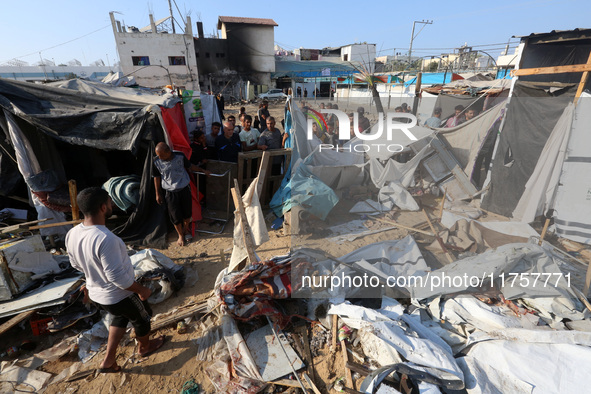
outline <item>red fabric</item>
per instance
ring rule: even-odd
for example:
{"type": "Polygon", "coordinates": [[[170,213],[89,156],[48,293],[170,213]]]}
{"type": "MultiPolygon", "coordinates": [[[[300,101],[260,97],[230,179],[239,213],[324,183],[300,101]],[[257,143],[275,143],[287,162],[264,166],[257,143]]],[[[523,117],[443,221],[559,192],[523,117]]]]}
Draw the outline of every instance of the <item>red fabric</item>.
{"type": "Polygon", "coordinates": [[[452,73],[452,81],[461,80],[465,79],[464,78],[458,74],[454,73],[452,73]]]}
{"type": "MultiPolygon", "coordinates": [[[[184,115],[182,108],[181,103],[177,103],[173,108],[168,108],[160,107],[167,134],[172,145],[173,150],[182,152],[189,160],[192,153],[184,115]]],[[[193,237],[195,234],[196,222],[202,220],[201,208],[199,202],[197,189],[192,175],[190,184],[192,196],[192,216],[194,225],[192,227],[193,237]]]]}
{"type": "Polygon", "coordinates": [[[190,159],[192,152],[189,137],[187,130],[185,118],[182,110],[181,103],[177,103],[173,108],[168,108],[160,107],[169,138],[171,142],[173,150],[183,152],[188,159],[190,159]]]}

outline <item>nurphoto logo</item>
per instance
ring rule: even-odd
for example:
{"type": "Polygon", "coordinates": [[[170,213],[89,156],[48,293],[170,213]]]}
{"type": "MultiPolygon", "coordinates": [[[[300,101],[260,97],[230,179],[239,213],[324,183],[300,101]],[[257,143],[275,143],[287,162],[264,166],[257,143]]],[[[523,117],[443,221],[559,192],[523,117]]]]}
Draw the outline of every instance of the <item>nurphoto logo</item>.
{"type": "MultiPolygon", "coordinates": [[[[328,109],[319,109],[322,114],[333,114],[337,117],[339,126],[338,137],[339,141],[348,141],[355,137],[362,141],[375,141],[383,138],[385,128],[387,141],[393,141],[394,137],[394,130],[400,130],[412,141],[418,140],[409,129],[417,125],[417,119],[415,115],[407,113],[392,112],[388,112],[385,117],[383,113],[378,113],[378,117],[377,130],[370,134],[366,134],[371,130],[359,130],[359,114],[354,112],[352,122],[346,113],[340,110],[328,109]]],[[[366,152],[372,149],[377,149],[379,152],[382,148],[394,153],[402,151],[403,146],[399,144],[388,144],[378,143],[367,144],[361,143],[350,146],[344,146],[340,149],[349,151],[362,152],[366,152]]],[[[307,122],[307,139],[312,141],[314,134],[314,120],[309,118],[307,122]]],[[[320,144],[320,150],[338,148],[330,144],[320,144]]]]}

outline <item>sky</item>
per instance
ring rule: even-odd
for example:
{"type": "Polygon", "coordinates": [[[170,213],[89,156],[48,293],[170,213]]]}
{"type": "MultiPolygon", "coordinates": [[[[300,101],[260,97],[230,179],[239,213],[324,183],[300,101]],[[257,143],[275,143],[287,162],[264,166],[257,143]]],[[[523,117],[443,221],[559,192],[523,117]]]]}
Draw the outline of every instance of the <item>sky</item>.
{"type": "MultiPolygon", "coordinates": [[[[275,43],[286,49],[338,46],[359,42],[376,43],[377,56],[408,53],[413,21],[433,21],[427,25],[417,23],[413,45],[413,56],[433,56],[449,52],[465,44],[486,52],[496,58],[509,42],[512,49],[519,40],[511,37],[560,30],[590,27],[591,3],[587,0],[551,0],[490,2],[466,1],[362,1],[262,1],[256,2],[232,0],[200,2],[196,1],[172,0],[173,15],[182,26],[182,16],[190,15],[193,22],[193,31],[196,35],[195,21],[203,21],[205,35],[215,34],[218,16],[238,16],[274,19],[279,24],[275,29],[275,43]]],[[[9,1],[3,0],[0,53],[0,65],[15,58],[33,65],[42,58],[51,60],[58,64],[76,59],[86,66],[100,59],[111,65],[118,59],[109,13],[114,10],[117,20],[128,26],[143,27],[149,25],[149,13],[157,20],[170,15],[168,0],[102,0],[98,1],[48,0],[9,1]]]]}

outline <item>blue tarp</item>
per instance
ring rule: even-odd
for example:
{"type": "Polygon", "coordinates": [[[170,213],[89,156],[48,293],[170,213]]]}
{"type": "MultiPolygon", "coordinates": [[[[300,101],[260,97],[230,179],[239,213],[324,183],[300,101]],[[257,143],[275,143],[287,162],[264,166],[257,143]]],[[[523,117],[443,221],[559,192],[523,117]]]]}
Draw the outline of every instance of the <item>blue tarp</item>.
{"type": "MultiPolygon", "coordinates": [[[[452,80],[464,79],[455,74],[451,72],[445,73],[422,73],[421,84],[424,85],[430,85],[445,84],[451,82],[452,80]],[[452,76],[456,75],[455,79],[452,76]]],[[[416,84],[416,77],[415,77],[405,83],[405,86],[413,85],[416,84]]]]}
{"type": "Polygon", "coordinates": [[[280,187],[271,200],[270,207],[279,218],[296,206],[300,206],[307,211],[323,220],[337,203],[339,199],[334,191],[309,171],[306,165],[300,162],[313,152],[315,147],[312,141],[308,141],[306,135],[306,119],[303,113],[297,108],[297,104],[292,102],[292,111],[287,111],[286,116],[285,130],[289,135],[285,145],[292,148],[292,156],[289,167],[280,187]],[[297,167],[294,171],[291,166],[297,167]]]}
{"type": "Polygon", "coordinates": [[[283,77],[285,76],[292,77],[311,78],[316,77],[333,77],[350,75],[358,71],[352,66],[348,64],[323,61],[275,61],[275,71],[271,75],[272,78],[283,77]]]}

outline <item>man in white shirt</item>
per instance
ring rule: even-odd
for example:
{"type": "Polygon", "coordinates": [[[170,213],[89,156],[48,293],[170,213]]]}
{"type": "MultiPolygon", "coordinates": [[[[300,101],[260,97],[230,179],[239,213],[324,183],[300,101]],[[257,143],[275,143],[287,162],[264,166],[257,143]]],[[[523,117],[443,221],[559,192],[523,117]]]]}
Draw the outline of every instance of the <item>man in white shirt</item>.
{"type": "Polygon", "coordinates": [[[243,128],[239,135],[241,141],[242,147],[243,152],[255,150],[257,149],[257,143],[260,136],[260,132],[256,129],[251,128],[252,123],[252,119],[250,115],[244,115],[243,128]]]}
{"type": "Polygon", "coordinates": [[[151,294],[151,290],[135,281],[133,268],[123,241],[106,228],[105,221],[112,213],[112,202],[107,192],[97,187],[91,187],[81,191],[77,198],[77,203],[84,216],[84,221],[69,231],[66,237],[66,245],[72,267],[84,273],[86,280],[85,291],[90,299],[113,316],[109,332],[106,354],[98,370],[105,373],[122,371],[116,360],[116,351],[130,321],[133,325],[139,345],[138,351],[141,357],[145,357],[159,349],[164,344],[164,336],[150,340],[149,336],[151,328],[150,319],[152,312],[146,301],[151,294]]]}

